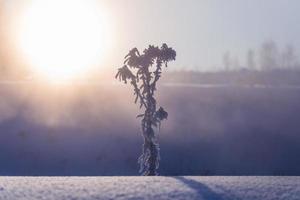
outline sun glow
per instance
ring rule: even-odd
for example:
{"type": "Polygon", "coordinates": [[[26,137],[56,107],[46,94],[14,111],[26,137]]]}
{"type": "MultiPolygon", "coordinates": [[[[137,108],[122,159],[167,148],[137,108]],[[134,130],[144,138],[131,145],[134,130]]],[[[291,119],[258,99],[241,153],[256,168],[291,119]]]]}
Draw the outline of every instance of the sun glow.
{"type": "Polygon", "coordinates": [[[56,81],[67,80],[81,76],[97,65],[106,52],[110,42],[109,34],[110,34],[108,18],[98,4],[96,0],[32,0],[26,8],[22,17],[21,28],[18,39],[22,53],[32,67],[33,71],[38,77],[56,81]]]}

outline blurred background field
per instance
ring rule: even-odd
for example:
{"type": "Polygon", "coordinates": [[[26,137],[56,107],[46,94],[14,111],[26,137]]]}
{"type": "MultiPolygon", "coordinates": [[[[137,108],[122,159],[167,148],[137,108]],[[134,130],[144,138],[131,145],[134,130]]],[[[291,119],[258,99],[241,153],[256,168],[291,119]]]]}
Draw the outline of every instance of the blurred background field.
{"type": "MultiPolygon", "coordinates": [[[[128,86],[115,83],[96,83],[55,85],[47,86],[35,83],[25,82],[7,82],[0,85],[0,142],[0,175],[137,175],[138,168],[137,159],[141,151],[142,138],[140,134],[139,119],[135,118],[139,111],[133,102],[132,92],[128,86]]],[[[169,113],[169,119],[163,123],[159,135],[161,146],[161,163],[160,174],[165,175],[300,175],[300,160],[299,155],[300,145],[300,126],[299,122],[300,114],[300,89],[296,87],[263,86],[257,87],[246,85],[192,84],[183,84],[179,80],[176,84],[164,81],[160,86],[158,98],[161,103],[169,113]]]]}

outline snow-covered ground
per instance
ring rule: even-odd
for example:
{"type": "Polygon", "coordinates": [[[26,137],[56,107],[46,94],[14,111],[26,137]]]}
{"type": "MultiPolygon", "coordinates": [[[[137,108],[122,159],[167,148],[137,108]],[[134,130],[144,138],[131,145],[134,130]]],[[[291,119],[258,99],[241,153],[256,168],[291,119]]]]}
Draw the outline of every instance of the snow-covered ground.
{"type": "Polygon", "coordinates": [[[133,200],[144,199],[179,199],[188,200],[192,199],[203,200],[225,200],[229,199],[246,200],[300,200],[300,177],[0,177],[0,200],[7,200],[21,199],[25,200],[48,199],[54,200],[79,199],[93,200],[96,199],[129,199],[133,200]]]}

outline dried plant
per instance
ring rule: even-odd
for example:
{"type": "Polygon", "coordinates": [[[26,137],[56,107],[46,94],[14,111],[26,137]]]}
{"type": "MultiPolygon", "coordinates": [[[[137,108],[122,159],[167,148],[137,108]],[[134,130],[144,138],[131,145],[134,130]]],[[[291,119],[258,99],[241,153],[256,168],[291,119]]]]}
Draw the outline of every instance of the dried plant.
{"type": "Polygon", "coordinates": [[[151,45],[140,54],[137,48],[133,48],[125,57],[124,66],[118,69],[116,76],[119,80],[125,83],[129,82],[133,86],[135,98],[135,103],[139,103],[141,109],[144,109],[144,113],[137,116],[138,118],[142,118],[141,121],[142,133],[144,140],[142,155],[140,156],[138,161],[140,165],[140,174],[151,176],[158,175],[157,172],[159,165],[160,158],[159,145],[157,138],[157,133],[155,133],[155,128],[160,126],[162,120],[167,119],[168,113],[161,107],[157,110],[157,102],[154,95],[157,87],[157,83],[161,76],[163,66],[167,67],[168,62],[175,60],[176,56],[176,52],[165,44],[163,44],[160,48],[151,45]]]}

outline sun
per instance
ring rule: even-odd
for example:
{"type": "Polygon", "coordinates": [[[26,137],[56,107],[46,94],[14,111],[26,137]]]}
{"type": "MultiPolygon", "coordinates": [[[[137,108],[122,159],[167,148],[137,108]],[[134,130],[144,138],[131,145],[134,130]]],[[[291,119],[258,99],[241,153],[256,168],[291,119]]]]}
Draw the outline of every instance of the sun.
{"type": "Polygon", "coordinates": [[[110,42],[109,34],[109,26],[108,19],[104,12],[100,7],[96,0],[31,0],[24,11],[18,37],[21,51],[26,59],[32,67],[32,71],[40,77],[56,81],[73,79],[87,73],[91,68],[95,67],[104,55],[107,48],[110,42]]]}

